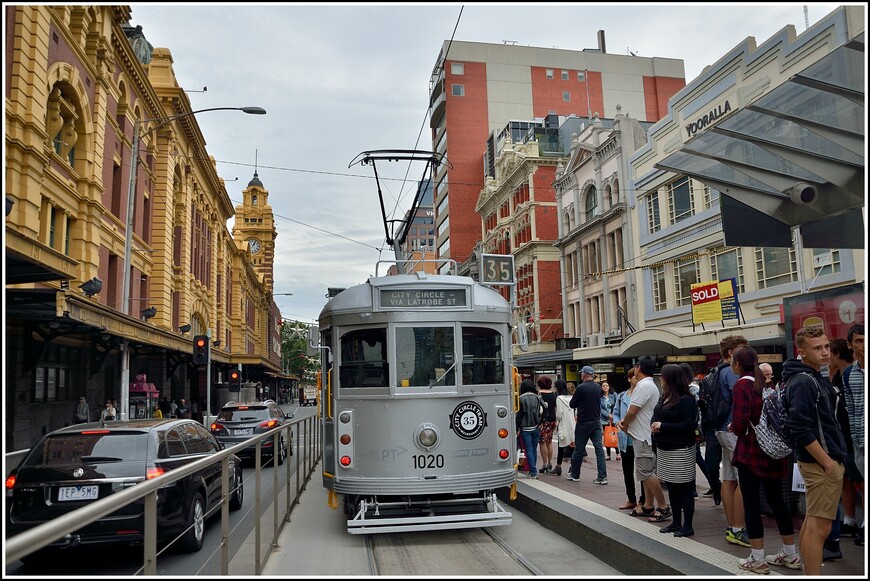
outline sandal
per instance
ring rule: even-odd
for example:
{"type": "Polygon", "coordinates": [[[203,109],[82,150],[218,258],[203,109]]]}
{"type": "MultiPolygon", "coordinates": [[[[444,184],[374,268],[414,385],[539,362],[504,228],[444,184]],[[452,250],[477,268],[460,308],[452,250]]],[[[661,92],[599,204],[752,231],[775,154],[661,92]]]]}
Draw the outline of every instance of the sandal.
{"type": "Polygon", "coordinates": [[[628,501],[618,507],[619,510],[629,510],[635,508],[637,505],[637,503],[628,501]]]}
{"type": "Polygon", "coordinates": [[[637,507],[632,510],[629,514],[631,516],[635,516],[640,517],[645,516],[649,517],[654,513],[656,509],[652,507],[648,509],[639,504],[637,507]],[[640,509],[640,511],[637,510],[640,509]]]}
{"type": "Polygon", "coordinates": [[[672,514],[671,508],[669,506],[662,509],[656,509],[647,522],[655,523],[656,522],[661,522],[671,518],[672,514]]]}

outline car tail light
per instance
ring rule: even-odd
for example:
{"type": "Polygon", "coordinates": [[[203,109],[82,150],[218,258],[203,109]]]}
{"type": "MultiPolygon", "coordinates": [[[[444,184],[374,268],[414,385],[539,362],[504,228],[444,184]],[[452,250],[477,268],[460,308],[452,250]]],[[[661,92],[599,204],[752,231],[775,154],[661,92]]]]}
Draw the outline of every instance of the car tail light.
{"type": "Polygon", "coordinates": [[[106,434],[110,433],[109,430],[85,430],[87,431],[82,431],[81,434],[85,435],[102,434],[106,434]]]}
{"type": "Polygon", "coordinates": [[[210,424],[210,431],[219,433],[225,431],[225,429],[223,425],[215,423],[210,424]]]}
{"type": "Polygon", "coordinates": [[[148,467],[146,471],[146,479],[148,480],[156,478],[166,473],[165,469],[161,467],[148,467]]]}
{"type": "Polygon", "coordinates": [[[259,426],[261,428],[265,428],[269,429],[273,428],[278,425],[278,421],[273,419],[272,420],[268,420],[260,423],[259,426]]]}
{"type": "Polygon", "coordinates": [[[15,474],[12,474],[7,477],[5,485],[7,490],[11,490],[14,486],[17,478],[15,474]]]}

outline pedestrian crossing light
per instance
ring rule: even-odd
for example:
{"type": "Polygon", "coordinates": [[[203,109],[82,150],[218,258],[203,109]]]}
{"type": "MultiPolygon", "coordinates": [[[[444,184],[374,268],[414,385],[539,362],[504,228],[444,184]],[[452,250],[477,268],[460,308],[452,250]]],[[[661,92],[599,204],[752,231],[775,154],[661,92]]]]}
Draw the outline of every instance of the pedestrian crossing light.
{"type": "Polygon", "coordinates": [[[229,375],[228,392],[240,392],[240,372],[236,369],[229,371],[229,375]]]}
{"type": "Polygon", "coordinates": [[[209,339],[207,335],[198,335],[193,338],[193,364],[196,366],[203,366],[208,365],[210,356],[209,351],[209,339]]]}

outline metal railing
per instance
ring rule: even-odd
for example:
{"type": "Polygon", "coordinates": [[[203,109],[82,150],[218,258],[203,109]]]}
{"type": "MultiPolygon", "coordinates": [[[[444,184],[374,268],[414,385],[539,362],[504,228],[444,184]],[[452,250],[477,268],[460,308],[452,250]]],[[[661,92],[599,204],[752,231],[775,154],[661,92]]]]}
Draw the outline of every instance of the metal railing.
{"type": "MultiPolygon", "coordinates": [[[[315,415],[303,419],[292,421],[209,456],[168,472],[53,519],[5,540],[5,559],[7,564],[27,556],[103,517],[107,516],[133,502],[144,499],[144,523],[143,564],[137,573],[157,575],[157,534],[156,525],[157,491],[216,462],[221,462],[221,500],[220,505],[221,537],[221,575],[230,575],[229,543],[229,500],[232,493],[229,480],[229,456],[255,444],[255,508],[257,517],[254,521],[255,550],[252,563],[236,562],[246,557],[248,553],[238,552],[233,560],[233,574],[247,574],[260,575],[270,552],[277,544],[278,536],[296,504],[322,453],[322,430],[319,420],[315,415]],[[285,486],[279,482],[279,467],[274,456],[270,461],[273,465],[273,485],[270,499],[262,499],[262,441],[272,437],[276,451],[282,437],[295,449],[295,472],[289,454],[285,460],[285,486]],[[272,535],[266,551],[261,549],[262,524],[261,511],[264,501],[272,504],[272,535]],[[290,488],[295,473],[295,489],[290,488]],[[282,493],[285,497],[283,506],[279,499],[282,493]]],[[[5,455],[9,466],[16,466],[26,451],[20,451],[5,455]],[[18,458],[13,464],[11,458],[18,458]]]]}

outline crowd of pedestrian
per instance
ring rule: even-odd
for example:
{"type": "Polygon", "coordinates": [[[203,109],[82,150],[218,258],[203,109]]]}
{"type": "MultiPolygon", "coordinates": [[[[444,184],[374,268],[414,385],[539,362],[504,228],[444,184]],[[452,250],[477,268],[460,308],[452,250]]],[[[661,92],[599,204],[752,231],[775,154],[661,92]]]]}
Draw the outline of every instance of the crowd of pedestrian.
{"type": "Polygon", "coordinates": [[[596,382],[593,367],[582,366],[579,385],[543,376],[523,381],[521,401],[540,406],[540,425],[521,429],[530,474],[562,474],[562,463],[571,460],[566,479],[579,483],[588,442],[594,447],[596,466],[594,485],[608,485],[606,463],[614,450],[603,443],[603,427],[617,425],[616,460],[621,462],[626,500],[616,508],[663,525],[659,532],[685,538],[693,535],[693,517],[698,493],[696,478],[699,469],[709,487],[700,495],[723,507],[724,541],[750,549],[748,557],[737,559],[738,568],[756,574],[770,574],[771,566],[803,570],[806,575],[821,575],[823,560],[842,560],[841,535],[852,535],[856,545],[864,546],[863,508],[864,504],[864,324],[854,324],[844,338],[830,340],[820,326],[800,328],[795,337],[797,356],[783,362],[781,381],[776,382],[771,364],[759,361],[759,354],[742,335],[729,335],[719,342],[721,362],[706,375],[696,375],[690,364],[663,364],[659,370],[653,357],[639,357],[627,373],[628,389],[613,394],[608,381],[596,382]],[[770,457],[756,437],[756,427],[780,394],[783,402],[785,434],[793,453],[784,457],[770,457]],[[772,515],[781,544],[774,554],[765,554],[763,513],[772,515]],[[805,503],[798,515],[786,499],[795,471],[805,485],[805,503]],[[537,470],[537,450],[529,451],[540,443],[541,469],[537,470]],[[796,535],[795,516],[803,521],[796,535]]]}

